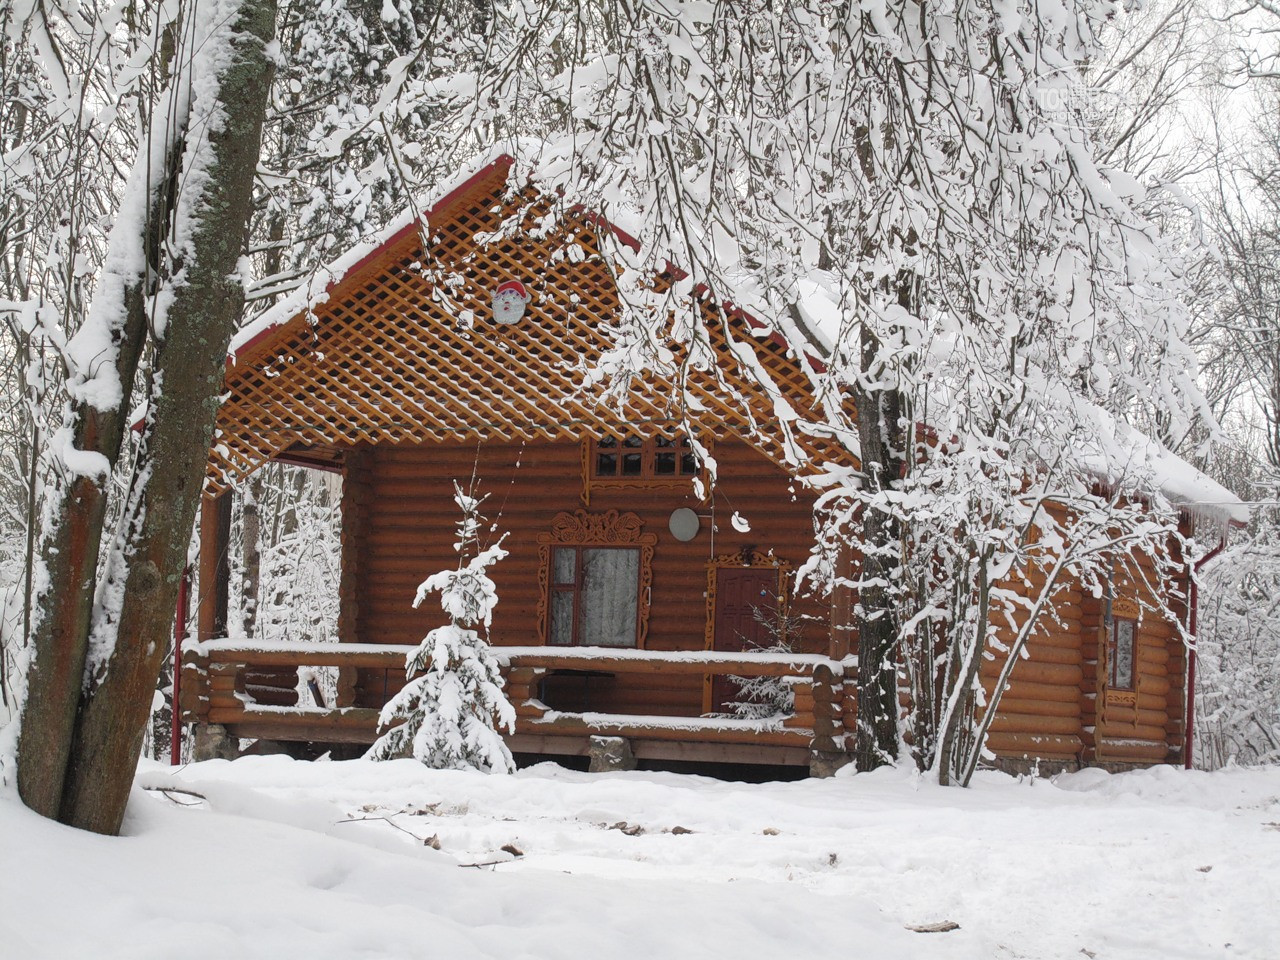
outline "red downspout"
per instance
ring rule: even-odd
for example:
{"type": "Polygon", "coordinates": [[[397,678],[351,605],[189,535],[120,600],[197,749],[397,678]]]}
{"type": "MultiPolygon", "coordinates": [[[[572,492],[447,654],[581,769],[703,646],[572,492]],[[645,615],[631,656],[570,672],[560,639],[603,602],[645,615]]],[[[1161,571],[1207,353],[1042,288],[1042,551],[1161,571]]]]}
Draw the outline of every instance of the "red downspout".
{"type": "Polygon", "coordinates": [[[179,588],[174,627],[174,648],[171,717],[171,765],[179,765],[181,761],[181,721],[180,698],[182,651],[182,643],[185,636],[190,584],[190,566],[183,573],[179,588]]]}
{"type": "Polygon", "coordinates": [[[1184,769],[1191,770],[1193,766],[1193,739],[1195,712],[1196,644],[1198,637],[1198,575],[1201,568],[1220,553],[1227,545],[1225,532],[1222,539],[1218,545],[1194,564],[1189,590],[1189,612],[1188,629],[1193,641],[1188,651],[1184,746],[1184,769]]]}

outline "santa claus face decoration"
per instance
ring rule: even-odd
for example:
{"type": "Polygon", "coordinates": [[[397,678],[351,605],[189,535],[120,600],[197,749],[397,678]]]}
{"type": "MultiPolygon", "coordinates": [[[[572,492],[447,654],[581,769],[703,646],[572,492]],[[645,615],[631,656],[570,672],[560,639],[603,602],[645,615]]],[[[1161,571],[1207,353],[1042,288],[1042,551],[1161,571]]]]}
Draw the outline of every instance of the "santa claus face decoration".
{"type": "Polygon", "coordinates": [[[493,319],[496,323],[509,324],[518,322],[523,316],[531,297],[524,285],[515,279],[500,284],[493,293],[492,300],[493,319]]]}

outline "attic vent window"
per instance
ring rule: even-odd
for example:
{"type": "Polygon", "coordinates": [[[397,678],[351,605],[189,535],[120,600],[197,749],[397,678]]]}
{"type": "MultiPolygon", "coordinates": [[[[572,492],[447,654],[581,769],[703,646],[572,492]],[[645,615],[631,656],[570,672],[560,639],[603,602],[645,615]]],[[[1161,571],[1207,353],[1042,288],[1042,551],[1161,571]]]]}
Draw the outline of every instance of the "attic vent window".
{"type": "Polygon", "coordinates": [[[620,438],[607,437],[595,442],[592,479],[631,479],[658,480],[697,476],[699,469],[688,439],[675,440],[663,437],[644,439],[634,436],[620,438]]]}
{"type": "Polygon", "coordinates": [[[582,446],[583,503],[590,505],[593,488],[604,489],[633,488],[651,489],[658,488],[691,490],[694,479],[706,479],[688,438],[669,438],[660,436],[648,438],[633,435],[605,436],[599,440],[583,439],[582,446]]]}

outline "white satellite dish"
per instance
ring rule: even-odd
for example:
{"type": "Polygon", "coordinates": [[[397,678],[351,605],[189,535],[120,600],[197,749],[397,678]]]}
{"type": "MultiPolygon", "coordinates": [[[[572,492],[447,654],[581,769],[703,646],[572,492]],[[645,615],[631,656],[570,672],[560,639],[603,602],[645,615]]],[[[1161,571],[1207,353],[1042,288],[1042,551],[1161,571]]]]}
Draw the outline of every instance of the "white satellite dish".
{"type": "Polygon", "coordinates": [[[669,530],[673,537],[682,542],[687,542],[693,540],[700,530],[700,520],[695,510],[685,507],[675,509],[671,514],[669,520],[669,530]]]}

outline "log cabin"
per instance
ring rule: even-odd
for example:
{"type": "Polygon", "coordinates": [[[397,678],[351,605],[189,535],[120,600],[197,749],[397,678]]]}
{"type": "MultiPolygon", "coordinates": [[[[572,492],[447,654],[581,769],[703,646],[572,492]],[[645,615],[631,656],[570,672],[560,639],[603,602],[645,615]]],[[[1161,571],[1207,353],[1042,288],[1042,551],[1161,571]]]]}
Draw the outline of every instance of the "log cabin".
{"type": "MultiPolygon", "coordinates": [[[[325,744],[368,744],[374,737],[377,711],[403,683],[404,654],[441,620],[439,610],[411,605],[420,580],[456,563],[454,485],[477,477],[489,519],[507,533],[508,556],[491,571],[500,597],[490,632],[517,715],[512,751],[535,756],[584,756],[619,737],[638,760],[791,765],[826,774],[846,762],[856,704],[849,597],[800,588],[792,575],[812,548],[814,491],[794,463],[847,462],[849,455],[822,430],[814,384],[822,367],[741,312],[704,310],[712,363],[685,364],[681,346],[666,343],[685,381],[655,374],[635,381],[623,402],[607,402],[586,374],[605,352],[618,303],[613,268],[600,252],[601,219],[581,211],[552,233],[536,228],[547,208],[534,191],[510,188],[510,157],[498,157],[463,176],[420,216],[398,224],[320,273],[310,288],[253,322],[232,344],[201,516],[197,637],[182,650],[182,716],[198,727],[206,753],[237,737],[325,744]],[[340,643],[275,645],[226,639],[228,489],[271,460],[341,473],[340,643]],[[744,678],[773,678],[791,694],[785,714],[754,719],[731,712],[744,678]],[[298,702],[292,678],[298,666],[336,668],[335,702],[298,702]],[[714,485],[705,474],[706,454],[717,464],[714,485]]],[[[1122,585],[1107,599],[1076,588],[1015,668],[987,746],[1005,766],[1128,765],[1188,761],[1189,656],[1178,624],[1159,617],[1137,587],[1122,585]]],[[[1171,496],[1217,502],[1223,523],[1243,517],[1229,493],[1185,468],[1171,496]]],[[[1002,665],[996,658],[981,669],[989,688],[1002,665]]],[[[1185,582],[1166,585],[1175,598],[1186,594],[1185,582]]]]}

